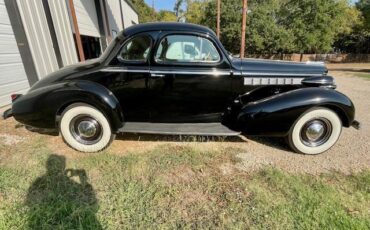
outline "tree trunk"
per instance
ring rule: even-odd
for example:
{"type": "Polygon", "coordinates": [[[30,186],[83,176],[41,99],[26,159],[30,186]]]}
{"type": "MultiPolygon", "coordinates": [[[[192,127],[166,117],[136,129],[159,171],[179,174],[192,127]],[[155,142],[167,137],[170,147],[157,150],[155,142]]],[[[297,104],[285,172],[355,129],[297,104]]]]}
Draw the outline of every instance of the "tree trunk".
{"type": "Polygon", "coordinates": [[[217,0],[217,36],[220,40],[220,23],[221,7],[221,0],[217,0]]]}
{"type": "Polygon", "coordinates": [[[243,0],[243,5],[242,22],[242,30],[241,41],[240,58],[243,59],[245,55],[245,38],[246,28],[247,10],[247,0],[243,0]]]}

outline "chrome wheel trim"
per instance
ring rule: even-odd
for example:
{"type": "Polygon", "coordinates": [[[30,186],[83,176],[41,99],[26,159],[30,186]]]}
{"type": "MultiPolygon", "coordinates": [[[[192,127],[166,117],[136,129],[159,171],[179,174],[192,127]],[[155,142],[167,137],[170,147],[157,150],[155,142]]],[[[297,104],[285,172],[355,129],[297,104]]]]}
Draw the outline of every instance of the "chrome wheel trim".
{"type": "Polygon", "coordinates": [[[103,134],[103,130],[101,125],[97,120],[92,117],[88,115],[79,115],[72,119],[70,123],[70,131],[74,139],[80,143],[86,145],[92,145],[98,143],[101,139],[103,134]]]}
{"type": "Polygon", "coordinates": [[[328,119],[324,118],[315,118],[305,123],[301,130],[300,135],[301,140],[304,145],[310,147],[317,147],[322,145],[326,143],[329,139],[332,134],[332,132],[333,128],[331,123],[328,119]]]}

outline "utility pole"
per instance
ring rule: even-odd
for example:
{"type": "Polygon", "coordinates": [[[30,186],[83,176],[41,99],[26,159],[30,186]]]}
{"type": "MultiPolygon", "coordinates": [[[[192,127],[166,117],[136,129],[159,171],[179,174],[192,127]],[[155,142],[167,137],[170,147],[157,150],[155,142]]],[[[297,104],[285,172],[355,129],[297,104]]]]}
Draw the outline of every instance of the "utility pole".
{"type": "Polygon", "coordinates": [[[155,14],[155,0],[152,0],[152,17],[154,20],[155,14]]]}
{"type": "Polygon", "coordinates": [[[247,0],[243,0],[243,4],[242,19],[242,27],[241,42],[240,57],[242,60],[245,56],[245,42],[246,38],[245,37],[246,29],[247,11],[247,0]]]}
{"type": "Polygon", "coordinates": [[[221,0],[217,0],[217,36],[220,40],[220,23],[221,7],[221,0]]]}

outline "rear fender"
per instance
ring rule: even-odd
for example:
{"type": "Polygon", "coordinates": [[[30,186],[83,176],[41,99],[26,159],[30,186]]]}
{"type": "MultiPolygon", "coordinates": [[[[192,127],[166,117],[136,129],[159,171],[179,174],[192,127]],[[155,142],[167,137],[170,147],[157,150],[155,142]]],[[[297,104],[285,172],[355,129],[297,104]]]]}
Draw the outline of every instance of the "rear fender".
{"type": "Polygon", "coordinates": [[[295,121],[305,112],[316,107],[325,107],[331,109],[337,113],[341,119],[344,126],[349,127],[354,120],[355,110],[353,103],[348,97],[334,90],[325,88],[302,88],[283,93],[252,102],[243,105],[237,117],[237,123],[243,132],[250,135],[260,135],[283,136],[287,135],[295,121]]]}
{"type": "Polygon", "coordinates": [[[41,128],[57,128],[57,119],[62,113],[65,108],[74,103],[85,103],[95,107],[105,114],[110,122],[113,131],[115,132],[122,127],[123,119],[123,114],[119,102],[112,92],[111,92],[102,85],[88,81],[71,81],[71,82],[55,84],[43,87],[29,92],[21,97],[13,103],[12,109],[14,117],[21,122],[28,125],[41,128]]]}

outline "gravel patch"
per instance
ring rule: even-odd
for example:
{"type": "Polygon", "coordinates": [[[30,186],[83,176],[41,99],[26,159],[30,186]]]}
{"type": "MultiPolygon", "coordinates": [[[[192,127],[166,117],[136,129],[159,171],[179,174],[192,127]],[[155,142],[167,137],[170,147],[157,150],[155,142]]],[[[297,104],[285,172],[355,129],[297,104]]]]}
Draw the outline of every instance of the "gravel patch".
{"type": "Polygon", "coordinates": [[[0,134],[0,143],[1,143],[7,146],[12,146],[24,141],[26,139],[24,138],[16,135],[6,134],[0,134]]]}

